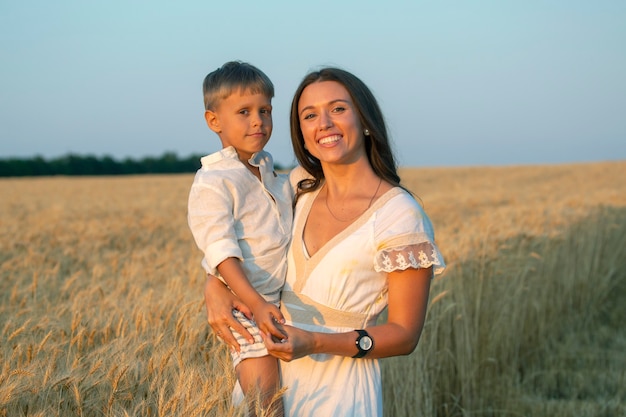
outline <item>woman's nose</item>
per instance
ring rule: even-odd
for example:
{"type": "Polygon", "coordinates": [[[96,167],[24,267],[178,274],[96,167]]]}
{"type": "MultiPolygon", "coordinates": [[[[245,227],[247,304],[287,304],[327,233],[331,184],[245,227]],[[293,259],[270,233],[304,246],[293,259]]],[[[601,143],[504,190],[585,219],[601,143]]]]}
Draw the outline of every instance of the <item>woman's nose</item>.
{"type": "Polygon", "coordinates": [[[319,126],[320,130],[325,130],[329,128],[333,125],[331,118],[329,114],[325,112],[321,112],[320,114],[319,121],[319,126]]]}

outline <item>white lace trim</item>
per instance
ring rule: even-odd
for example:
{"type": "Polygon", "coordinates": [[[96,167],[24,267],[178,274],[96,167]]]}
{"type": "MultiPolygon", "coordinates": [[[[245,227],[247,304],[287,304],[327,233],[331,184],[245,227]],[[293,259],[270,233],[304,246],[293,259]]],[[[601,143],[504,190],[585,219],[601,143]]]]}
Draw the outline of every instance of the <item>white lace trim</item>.
{"type": "Polygon", "coordinates": [[[430,242],[424,242],[422,243],[380,250],[377,254],[374,263],[374,267],[377,272],[383,271],[388,273],[397,270],[405,270],[409,268],[427,268],[434,265],[434,274],[442,272],[445,267],[438,249],[430,242]]]}

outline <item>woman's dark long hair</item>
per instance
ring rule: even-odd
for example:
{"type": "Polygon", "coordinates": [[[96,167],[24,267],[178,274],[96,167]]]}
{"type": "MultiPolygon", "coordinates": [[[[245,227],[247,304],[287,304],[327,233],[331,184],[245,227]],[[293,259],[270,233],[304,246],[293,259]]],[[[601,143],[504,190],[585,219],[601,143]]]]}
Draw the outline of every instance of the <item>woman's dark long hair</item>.
{"type": "Polygon", "coordinates": [[[313,83],[325,81],[334,81],[340,83],[348,92],[355,107],[360,122],[363,128],[369,130],[369,135],[364,137],[365,148],[368,159],[375,173],[384,180],[396,186],[400,186],[400,178],[397,172],[397,165],[391,147],[386,126],[382,112],[374,96],[370,90],[359,78],[344,70],[332,67],[328,67],[310,73],[306,75],[295,92],[291,107],[290,120],[291,136],[294,152],[299,163],[314,179],[302,180],[298,186],[298,194],[316,190],[320,185],[324,175],[320,161],[305,149],[298,111],[299,101],[304,89],[313,83]]]}

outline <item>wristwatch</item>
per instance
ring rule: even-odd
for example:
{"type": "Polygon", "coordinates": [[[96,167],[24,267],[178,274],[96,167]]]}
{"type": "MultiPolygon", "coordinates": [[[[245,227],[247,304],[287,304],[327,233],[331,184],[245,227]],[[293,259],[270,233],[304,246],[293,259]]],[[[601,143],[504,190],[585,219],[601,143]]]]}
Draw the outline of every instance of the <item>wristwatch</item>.
{"type": "Polygon", "coordinates": [[[355,331],[359,334],[355,342],[356,345],[359,350],[359,352],[351,358],[361,358],[365,356],[373,348],[374,344],[373,340],[365,330],[361,329],[355,331]]]}

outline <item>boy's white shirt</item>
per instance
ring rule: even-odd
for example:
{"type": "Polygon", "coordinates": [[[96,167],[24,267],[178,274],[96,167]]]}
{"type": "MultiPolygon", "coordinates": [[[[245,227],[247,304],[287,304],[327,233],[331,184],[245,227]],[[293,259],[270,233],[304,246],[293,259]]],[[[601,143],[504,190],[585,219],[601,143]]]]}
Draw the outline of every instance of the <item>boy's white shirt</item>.
{"type": "Polygon", "coordinates": [[[217,267],[225,258],[234,257],[240,259],[245,273],[252,286],[269,302],[278,303],[286,272],[286,255],[291,236],[293,216],[293,191],[288,175],[275,173],[271,155],[264,151],[254,154],[249,161],[253,166],[258,166],[261,174],[261,182],[239,160],[234,147],[229,147],[201,158],[202,166],[197,172],[190,191],[188,206],[188,222],[196,243],[204,254],[202,265],[207,273],[218,276],[217,267]]]}

